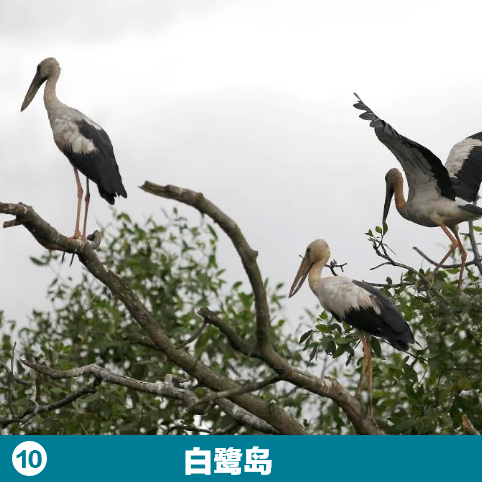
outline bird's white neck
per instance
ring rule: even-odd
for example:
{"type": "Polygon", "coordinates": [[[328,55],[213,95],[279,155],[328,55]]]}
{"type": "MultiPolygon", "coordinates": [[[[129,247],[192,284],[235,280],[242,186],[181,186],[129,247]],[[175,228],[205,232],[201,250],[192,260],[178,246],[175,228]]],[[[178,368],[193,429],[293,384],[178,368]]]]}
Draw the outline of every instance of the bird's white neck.
{"type": "Polygon", "coordinates": [[[317,287],[321,280],[321,274],[327,260],[324,259],[317,262],[312,266],[310,270],[308,279],[309,281],[309,285],[312,291],[317,295],[317,287]]]}
{"type": "Polygon", "coordinates": [[[59,70],[49,77],[46,83],[44,91],[44,104],[47,111],[49,111],[62,103],[59,100],[56,95],[56,84],[60,75],[60,70],[59,70]]]}

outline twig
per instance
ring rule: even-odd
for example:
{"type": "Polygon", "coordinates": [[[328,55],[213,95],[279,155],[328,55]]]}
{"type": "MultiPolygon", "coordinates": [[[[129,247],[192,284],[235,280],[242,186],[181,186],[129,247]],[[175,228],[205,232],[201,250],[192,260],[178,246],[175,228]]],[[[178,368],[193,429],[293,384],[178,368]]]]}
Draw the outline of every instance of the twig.
{"type": "Polygon", "coordinates": [[[15,342],[12,348],[11,355],[11,362],[9,374],[9,384],[8,399],[8,403],[12,419],[16,418],[15,417],[13,406],[12,398],[13,388],[13,382],[14,366],[15,354],[16,342],[15,342]]]}
{"type": "Polygon", "coordinates": [[[207,321],[204,321],[202,325],[193,333],[191,337],[181,343],[176,347],[180,348],[184,348],[185,347],[194,341],[201,335],[208,323],[207,321]]]}
{"type": "Polygon", "coordinates": [[[204,321],[218,328],[226,337],[231,346],[236,350],[248,356],[260,358],[261,356],[258,348],[245,342],[231,326],[221,319],[218,315],[205,307],[198,310],[198,315],[203,318],[204,321]]]}
{"type": "Polygon", "coordinates": [[[28,409],[18,417],[0,421],[0,427],[5,428],[10,424],[17,423],[25,424],[35,415],[55,410],[72,403],[74,401],[87,394],[91,394],[97,392],[97,387],[102,381],[96,379],[91,383],[81,388],[56,402],[46,405],[33,405],[33,407],[28,409]]]}
{"type": "Polygon", "coordinates": [[[462,426],[465,431],[470,435],[480,435],[480,433],[473,425],[471,421],[466,414],[462,414],[462,426]]]}
{"type": "MultiPolygon", "coordinates": [[[[417,247],[413,247],[414,252],[415,251],[427,261],[431,264],[436,266],[438,263],[429,257],[417,247]]],[[[462,264],[459,263],[455,264],[445,264],[440,267],[440,268],[445,269],[449,269],[460,268],[462,264]]],[[[473,261],[466,262],[465,266],[470,266],[475,264],[475,260],[471,260],[473,261]]]]}
{"type": "Polygon", "coordinates": [[[100,245],[102,239],[101,234],[97,229],[93,233],[87,236],[87,239],[90,243],[92,251],[93,250],[97,249],[100,245]]]}
{"type": "MultiPolygon", "coordinates": [[[[388,253],[386,249],[385,244],[372,241],[373,248],[378,256],[388,261],[390,265],[397,267],[402,268],[420,277],[420,273],[412,267],[402,263],[396,262],[388,253]]],[[[374,270],[386,264],[384,263],[377,266],[370,269],[370,270],[374,270]]]]}
{"type": "Polygon", "coordinates": [[[14,219],[9,221],[4,222],[3,227],[4,228],[8,228],[16,226],[19,226],[23,224],[16,219],[14,219]]]}
{"type": "Polygon", "coordinates": [[[18,376],[11,372],[11,369],[4,363],[0,363],[0,369],[4,369],[7,373],[13,377],[14,382],[15,382],[22,385],[28,385],[30,384],[26,381],[18,377],[18,376]]]}
{"type": "Polygon", "coordinates": [[[211,403],[222,398],[229,398],[233,396],[256,391],[262,388],[280,381],[281,380],[280,376],[276,374],[271,376],[265,380],[260,382],[250,383],[237,389],[233,390],[223,391],[216,393],[212,393],[200,399],[193,404],[187,407],[186,412],[188,412],[198,405],[211,403]]]}
{"type": "Polygon", "coordinates": [[[373,286],[377,287],[388,288],[396,288],[409,286],[413,286],[415,284],[411,282],[390,283],[380,283],[366,282],[373,286]]]}
{"type": "Polygon", "coordinates": [[[344,272],[343,268],[347,265],[347,263],[339,264],[335,261],[337,260],[333,260],[328,264],[324,266],[328,268],[329,268],[333,275],[336,276],[338,275],[335,270],[335,268],[340,268],[342,273],[344,272]]]}
{"type": "MultiPolygon", "coordinates": [[[[482,275],[482,262],[477,243],[475,239],[475,233],[473,223],[472,221],[469,221],[469,238],[471,245],[474,257],[474,262],[478,269],[480,274],[482,275]]],[[[477,202],[472,203],[475,205],[476,203],[477,202]]]]}

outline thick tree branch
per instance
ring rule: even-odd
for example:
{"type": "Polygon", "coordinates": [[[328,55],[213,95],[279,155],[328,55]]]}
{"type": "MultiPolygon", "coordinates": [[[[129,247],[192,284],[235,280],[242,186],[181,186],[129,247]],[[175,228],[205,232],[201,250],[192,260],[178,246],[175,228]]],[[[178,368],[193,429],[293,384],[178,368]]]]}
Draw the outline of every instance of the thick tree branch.
{"type": "Polygon", "coordinates": [[[68,379],[90,374],[101,380],[137,391],[178,400],[193,406],[199,400],[192,392],[178,387],[171,383],[162,382],[154,383],[133,379],[125,376],[116,374],[106,369],[94,364],[90,364],[82,367],[63,371],[30,362],[31,361],[21,360],[22,363],[34,370],[53,379],[68,379]]]}
{"type": "Polygon", "coordinates": [[[125,341],[126,340],[132,344],[141,345],[148,348],[156,351],[160,351],[159,347],[152,341],[149,337],[138,334],[131,334],[124,336],[125,341]]]}
{"type": "MultiPolygon", "coordinates": [[[[200,382],[200,384],[217,392],[239,387],[228,378],[215,372],[184,350],[176,348],[174,344],[162,330],[160,324],[142,303],[122,277],[105,268],[96,255],[92,248],[91,243],[72,240],[60,234],[39,216],[35,212],[32,208],[22,204],[10,204],[0,203],[0,213],[15,215],[18,221],[29,231],[42,246],[49,249],[54,249],[77,254],[80,261],[94,277],[110,289],[113,295],[119,298],[134,319],[143,329],[158,349],[162,352],[174,363],[200,382]]],[[[307,434],[302,425],[279,407],[276,407],[251,394],[243,394],[238,396],[233,396],[234,402],[256,416],[262,419],[282,434],[307,434]]]]}
{"type": "MultiPolygon", "coordinates": [[[[192,391],[176,387],[173,382],[186,383],[186,379],[167,374],[163,383],[151,383],[137,380],[117,374],[93,364],[68,370],[59,370],[46,366],[33,363],[22,359],[22,363],[37,372],[53,379],[64,379],[73,378],[88,374],[93,375],[98,382],[107,382],[138,391],[178,400],[190,407],[199,406],[199,410],[193,411],[197,414],[203,414],[206,409],[207,403],[203,403],[192,391]]],[[[220,399],[218,405],[238,423],[268,434],[276,434],[277,432],[274,428],[260,419],[225,399],[220,399]]],[[[64,398],[63,406],[83,395],[78,391],[64,398]]],[[[26,413],[19,418],[23,418],[28,414],[26,413]]]]}
{"type": "Polygon", "coordinates": [[[257,329],[257,342],[262,352],[274,352],[271,346],[269,331],[270,316],[268,303],[262,277],[256,260],[259,252],[252,250],[237,224],[201,193],[186,189],[170,185],[166,186],[162,186],[146,181],[141,189],[151,194],[162,197],[179,201],[195,208],[200,212],[208,216],[217,223],[231,240],[239,255],[253,290],[255,300],[257,329]]]}
{"type": "MultiPolygon", "coordinates": [[[[190,190],[173,186],[162,186],[146,181],[141,189],[151,194],[165,198],[175,200],[196,208],[200,212],[210,217],[214,222],[218,224],[231,240],[240,257],[250,282],[255,297],[257,332],[257,340],[261,358],[285,380],[316,394],[330,398],[342,408],[359,433],[364,434],[383,434],[374,422],[365,415],[362,405],[341,386],[336,380],[327,377],[322,379],[294,368],[272,348],[269,337],[270,318],[266,294],[260,271],[256,261],[257,253],[251,248],[235,222],[201,194],[190,190]]],[[[233,338],[230,342],[237,340],[233,338]]]]}

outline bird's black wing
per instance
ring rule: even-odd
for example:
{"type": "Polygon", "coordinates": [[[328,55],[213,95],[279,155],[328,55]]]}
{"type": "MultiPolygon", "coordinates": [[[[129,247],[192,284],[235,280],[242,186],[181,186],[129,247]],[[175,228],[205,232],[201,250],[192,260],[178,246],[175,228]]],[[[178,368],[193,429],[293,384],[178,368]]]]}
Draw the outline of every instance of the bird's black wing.
{"type": "Polygon", "coordinates": [[[374,128],[378,139],[388,148],[401,164],[406,175],[409,186],[413,191],[412,196],[419,189],[425,189],[430,186],[435,189],[444,197],[454,200],[456,195],[448,172],[438,157],[425,147],[401,135],[387,123],[381,119],[355,94],[359,101],[353,105],[356,108],[365,111],[359,117],[363,119],[371,121],[370,126],[374,128]]]}
{"type": "Polygon", "coordinates": [[[482,131],[466,138],[453,146],[450,152],[445,166],[449,173],[457,196],[467,201],[472,202],[477,200],[478,193],[482,179],[482,131]]]}
{"type": "Polygon", "coordinates": [[[351,324],[368,333],[385,338],[391,345],[398,349],[406,350],[409,344],[414,342],[414,338],[410,328],[399,310],[385,294],[368,283],[362,281],[352,280],[353,283],[370,293],[381,311],[378,315],[373,308],[369,308],[353,310],[345,314],[345,318],[349,323],[349,318],[356,319],[357,325],[351,324]]]}
{"type": "Polygon", "coordinates": [[[126,193],[115,157],[112,144],[107,134],[103,129],[99,129],[85,120],[76,121],[80,134],[94,143],[95,149],[86,154],[69,152],[65,153],[74,166],[78,169],[88,178],[97,184],[101,196],[111,204],[114,204],[116,196],[128,197],[126,193]]]}

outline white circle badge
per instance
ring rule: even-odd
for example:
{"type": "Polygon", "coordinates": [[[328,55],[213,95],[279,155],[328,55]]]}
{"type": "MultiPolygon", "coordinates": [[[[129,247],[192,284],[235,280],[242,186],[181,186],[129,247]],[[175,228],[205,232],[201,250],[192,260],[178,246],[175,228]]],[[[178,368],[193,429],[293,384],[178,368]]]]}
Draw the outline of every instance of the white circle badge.
{"type": "Polygon", "coordinates": [[[47,461],[47,454],[43,447],[38,443],[31,441],[25,441],[17,446],[14,450],[12,456],[12,464],[19,473],[25,476],[34,476],[40,473],[45,468],[47,461]]]}

